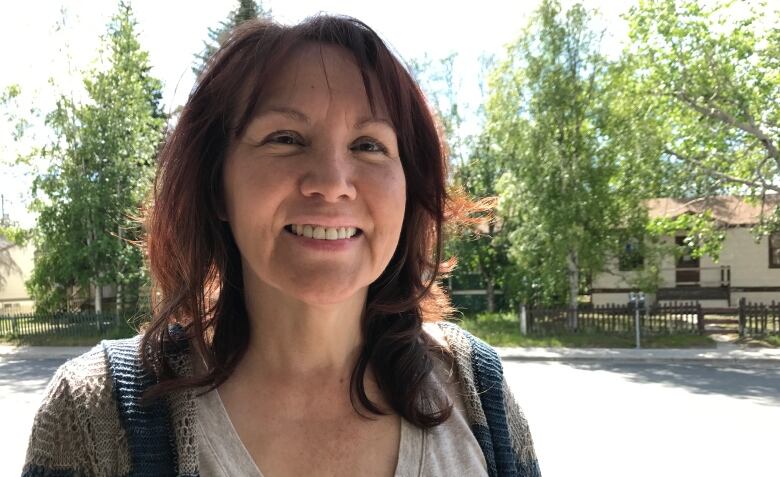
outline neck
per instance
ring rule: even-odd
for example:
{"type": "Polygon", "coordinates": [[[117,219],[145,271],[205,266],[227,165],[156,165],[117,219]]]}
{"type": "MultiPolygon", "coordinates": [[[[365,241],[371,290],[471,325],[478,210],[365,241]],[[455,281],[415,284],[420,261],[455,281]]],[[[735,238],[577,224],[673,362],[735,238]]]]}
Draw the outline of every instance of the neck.
{"type": "Polygon", "coordinates": [[[313,305],[296,299],[257,280],[245,277],[245,301],[250,327],[250,340],[249,347],[237,370],[251,378],[264,381],[268,379],[306,383],[326,380],[348,383],[362,344],[361,324],[368,288],[362,289],[346,300],[338,303],[313,305]]]}

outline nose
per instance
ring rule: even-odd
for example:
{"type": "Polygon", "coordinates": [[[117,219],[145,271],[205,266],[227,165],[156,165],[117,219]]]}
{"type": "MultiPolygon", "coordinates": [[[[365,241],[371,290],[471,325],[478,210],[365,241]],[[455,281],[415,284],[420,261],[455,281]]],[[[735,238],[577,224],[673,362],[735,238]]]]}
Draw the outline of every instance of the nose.
{"type": "Polygon", "coordinates": [[[353,180],[354,168],[349,162],[348,154],[341,154],[332,149],[316,156],[310,163],[309,169],[301,179],[300,189],[302,194],[307,197],[319,196],[327,202],[337,202],[341,200],[354,200],[356,196],[356,190],[353,180]]]}

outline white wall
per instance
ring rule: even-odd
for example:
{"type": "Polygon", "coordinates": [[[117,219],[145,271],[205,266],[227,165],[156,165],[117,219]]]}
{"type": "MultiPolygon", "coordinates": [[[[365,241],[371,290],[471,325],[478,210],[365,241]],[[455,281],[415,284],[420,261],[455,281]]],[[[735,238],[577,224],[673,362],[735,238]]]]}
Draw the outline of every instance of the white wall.
{"type": "Polygon", "coordinates": [[[33,261],[34,247],[29,244],[23,247],[12,246],[0,252],[4,256],[0,257],[3,263],[0,267],[5,283],[0,289],[0,313],[16,313],[31,312],[34,304],[25,288],[24,283],[31,275],[33,267],[33,261]]]}
{"type": "MultiPolygon", "coordinates": [[[[718,262],[707,256],[700,258],[700,267],[705,268],[701,273],[701,279],[705,286],[716,286],[720,278],[719,266],[728,265],[731,271],[732,305],[736,304],[744,296],[748,301],[759,303],[780,302],[780,291],[740,291],[739,288],[760,287],[780,287],[780,268],[769,268],[768,238],[764,237],[759,241],[755,241],[749,227],[737,227],[727,229],[718,262]],[[714,269],[707,270],[708,266],[714,269]]],[[[610,270],[614,273],[602,273],[594,276],[592,288],[631,288],[631,280],[638,273],[617,271],[617,259],[609,261],[610,270]]],[[[673,257],[666,257],[662,264],[662,286],[673,287],[675,283],[675,261],[673,257]]],[[[594,293],[593,304],[627,303],[627,292],[619,293],[594,293]]],[[[666,242],[671,242],[672,238],[667,238],[666,242]]]]}

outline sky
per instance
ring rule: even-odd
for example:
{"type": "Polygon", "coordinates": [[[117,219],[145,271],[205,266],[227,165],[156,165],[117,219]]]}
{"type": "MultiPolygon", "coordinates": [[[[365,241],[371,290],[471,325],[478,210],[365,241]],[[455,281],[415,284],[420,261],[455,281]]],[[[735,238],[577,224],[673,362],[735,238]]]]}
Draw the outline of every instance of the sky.
{"type": "MultiPolygon", "coordinates": [[[[275,19],[283,23],[294,23],[319,12],[343,14],[358,18],[373,28],[405,62],[421,57],[441,58],[453,52],[458,54],[455,66],[459,103],[468,111],[474,111],[481,101],[478,83],[479,71],[478,59],[483,54],[495,54],[500,58],[505,45],[516,39],[537,6],[540,0],[480,0],[476,2],[401,0],[377,2],[345,0],[265,0],[262,5],[271,9],[275,19]]],[[[3,2],[0,6],[0,44],[4,45],[3,66],[0,70],[0,92],[13,83],[23,89],[17,105],[22,112],[34,107],[43,113],[51,111],[59,94],[69,94],[79,98],[82,73],[96,65],[101,37],[118,4],[112,0],[39,0],[22,2],[3,2]]],[[[164,82],[163,99],[166,109],[171,111],[185,102],[194,80],[191,70],[193,55],[201,51],[209,28],[217,25],[237,4],[237,0],[129,0],[137,19],[141,45],[149,51],[153,74],[164,82]]],[[[0,118],[0,193],[5,214],[25,227],[34,226],[34,217],[27,212],[33,173],[31,168],[11,164],[18,153],[45,139],[46,131],[39,127],[32,129],[26,142],[16,143],[12,140],[8,124],[0,118]]],[[[601,11],[597,24],[607,32],[603,45],[608,55],[617,55],[626,35],[625,23],[619,18],[636,0],[584,0],[585,7],[601,11]]],[[[562,0],[565,8],[574,0],[562,0]]],[[[466,127],[476,127],[473,120],[466,127]]]]}

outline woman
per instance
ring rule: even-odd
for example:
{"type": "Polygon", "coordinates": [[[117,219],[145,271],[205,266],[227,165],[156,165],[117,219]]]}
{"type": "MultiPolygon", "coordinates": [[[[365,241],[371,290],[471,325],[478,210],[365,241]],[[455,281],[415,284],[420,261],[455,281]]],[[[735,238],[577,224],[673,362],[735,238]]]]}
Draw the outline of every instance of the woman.
{"type": "Polygon", "coordinates": [[[435,280],[445,268],[440,259],[445,208],[446,157],[432,115],[412,77],[371,29],[355,19],[319,15],[291,28],[263,21],[247,22],[233,33],[207,66],[160,155],[153,200],[147,218],[149,264],[158,289],[153,322],[135,339],[108,341],[60,368],[35,419],[24,475],[266,475],[540,475],[527,424],[510,394],[494,350],[444,319],[452,310],[435,280]]]}

